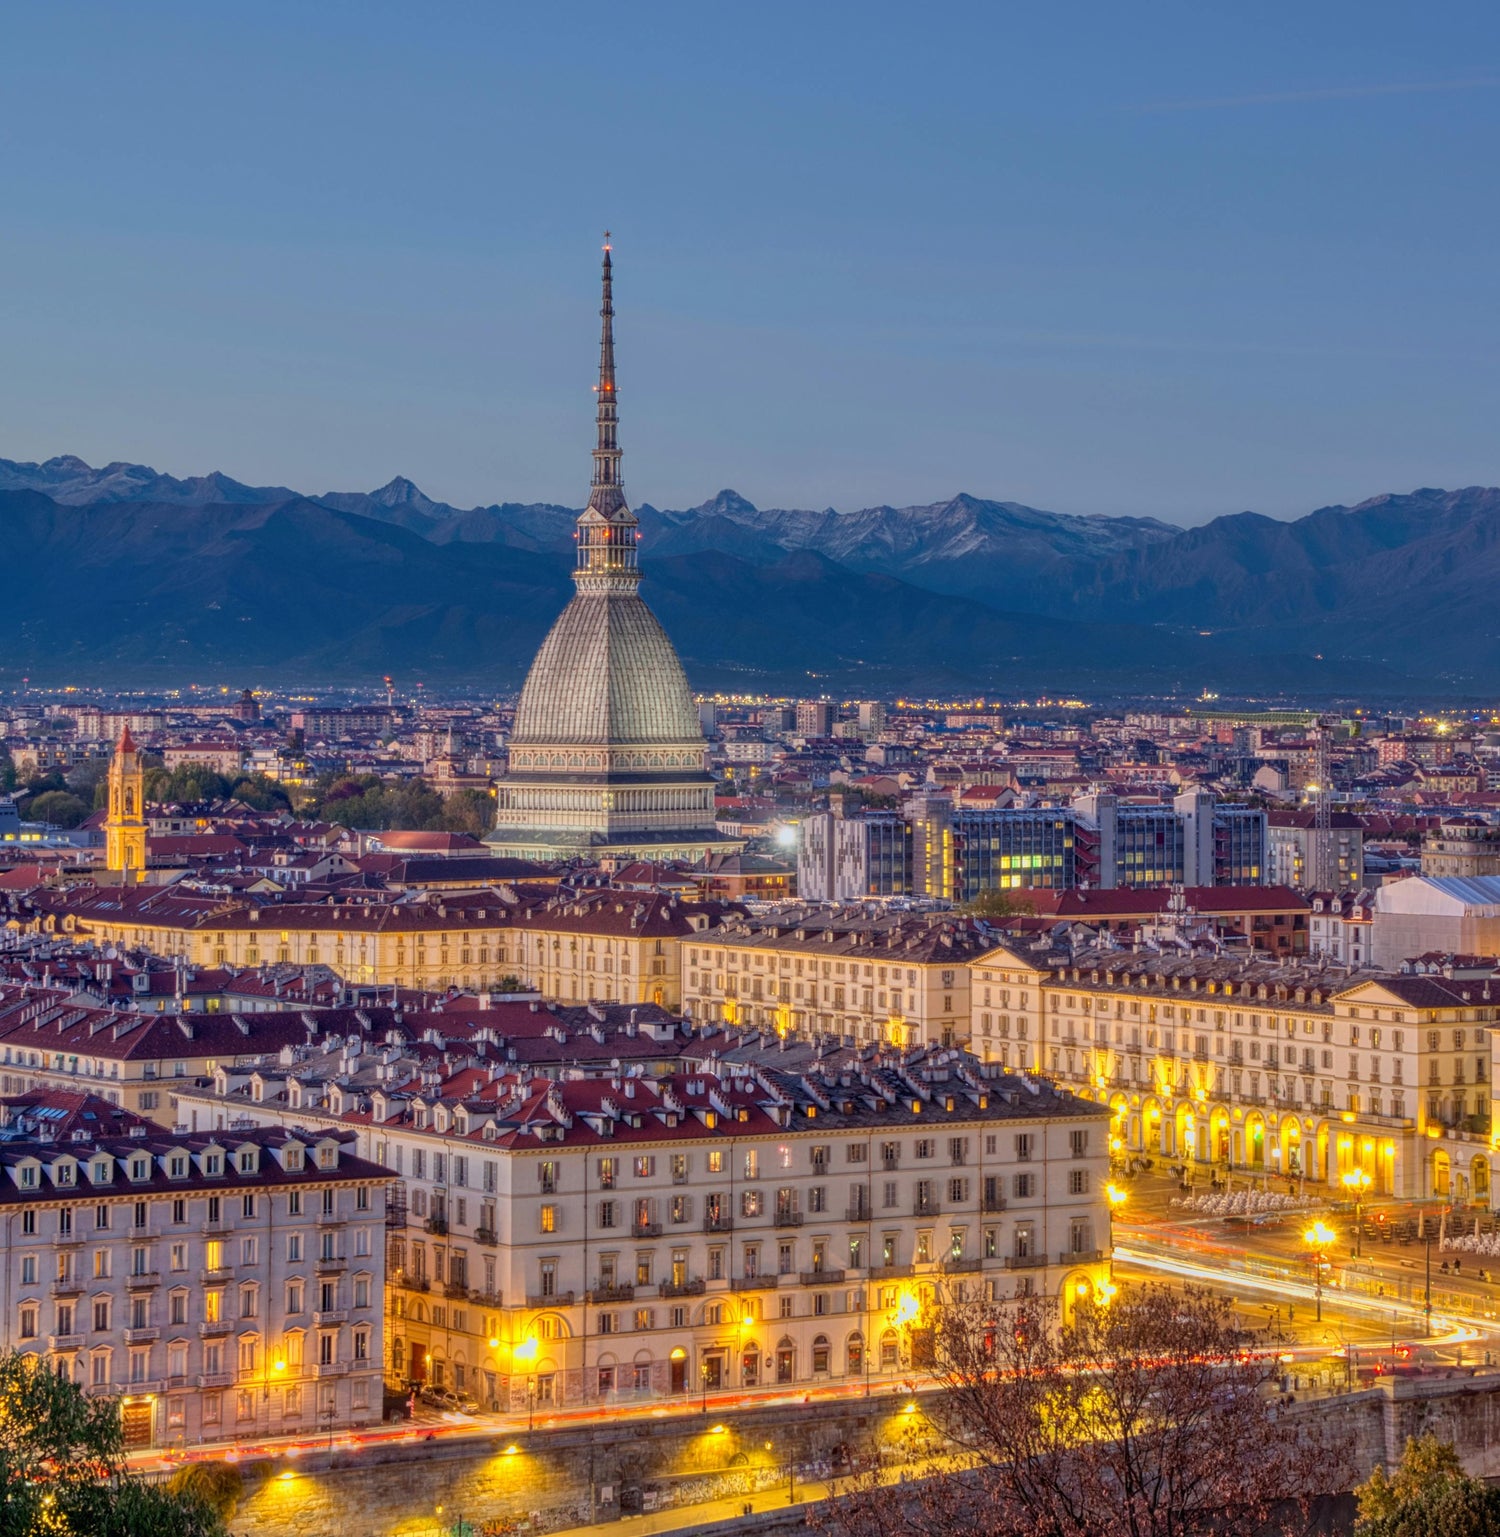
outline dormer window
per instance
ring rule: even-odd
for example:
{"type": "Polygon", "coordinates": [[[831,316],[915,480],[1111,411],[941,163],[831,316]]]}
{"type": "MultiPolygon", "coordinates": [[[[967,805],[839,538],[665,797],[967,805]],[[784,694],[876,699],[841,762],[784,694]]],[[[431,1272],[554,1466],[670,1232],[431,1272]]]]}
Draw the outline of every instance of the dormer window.
{"type": "Polygon", "coordinates": [[[168,1173],[171,1178],[180,1179],[187,1177],[188,1171],[188,1160],[186,1155],[178,1153],[170,1156],[168,1160],[168,1173]]]}
{"type": "Polygon", "coordinates": [[[141,1182],[149,1177],[150,1169],[149,1159],[143,1157],[135,1157],[131,1159],[130,1170],[130,1178],[141,1182]]]}
{"type": "Polygon", "coordinates": [[[254,1173],[256,1169],[256,1155],[253,1149],[243,1149],[238,1156],[238,1171],[242,1173],[254,1173]]]}
{"type": "Polygon", "coordinates": [[[38,1181],[38,1171],[36,1165],[23,1165],[19,1171],[19,1183],[22,1188],[29,1189],[36,1188],[38,1181]]]}
{"type": "Polygon", "coordinates": [[[303,1150],[300,1145],[292,1145],[285,1148],[284,1161],[284,1166],[287,1171],[299,1171],[304,1167],[303,1150]]]}
{"type": "Polygon", "coordinates": [[[72,1186],[76,1183],[75,1172],[75,1165],[67,1162],[56,1166],[54,1176],[54,1183],[59,1186],[72,1186]]]}
{"type": "Polygon", "coordinates": [[[222,1165],[221,1156],[216,1153],[206,1155],[204,1162],[205,1173],[210,1176],[216,1176],[222,1174],[222,1165]]]}

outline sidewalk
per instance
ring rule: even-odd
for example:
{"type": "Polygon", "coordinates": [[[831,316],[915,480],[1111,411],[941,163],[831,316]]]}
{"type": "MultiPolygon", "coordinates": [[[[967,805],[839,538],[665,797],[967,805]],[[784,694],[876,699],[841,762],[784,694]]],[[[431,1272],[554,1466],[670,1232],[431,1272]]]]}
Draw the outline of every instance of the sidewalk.
{"type": "Polygon", "coordinates": [[[791,1512],[826,1499],[830,1491],[828,1485],[818,1480],[804,1484],[799,1480],[795,1501],[788,1501],[786,1485],[765,1490],[753,1496],[735,1496],[695,1505],[678,1506],[648,1514],[619,1518],[606,1517],[596,1524],[550,1532],[547,1537],[615,1537],[654,1537],[659,1534],[683,1531],[695,1532],[718,1523],[743,1519],[745,1505],[749,1504],[754,1515],[791,1512]]]}

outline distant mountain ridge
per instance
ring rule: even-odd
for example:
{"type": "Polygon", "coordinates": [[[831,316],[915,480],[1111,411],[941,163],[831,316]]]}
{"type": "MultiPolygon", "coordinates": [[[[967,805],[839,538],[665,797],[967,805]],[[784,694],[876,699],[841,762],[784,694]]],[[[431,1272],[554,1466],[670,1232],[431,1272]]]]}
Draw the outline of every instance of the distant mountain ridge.
{"type": "MultiPolygon", "coordinates": [[[[1391,493],[1284,522],[1242,512],[1188,530],[1149,518],[1062,514],[963,494],[930,505],[853,511],[760,509],[729,489],[688,510],[640,507],[648,591],[698,683],[778,683],[893,691],[971,687],[997,692],[1037,687],[1366,689],[1481,694],[1500,688],[1500,632],[1491,595],[1500,581],[1500,489],[1391,493]]],[[[567,593],[575,508],[508,502],[464,509],[431,499],[403,476],[374,491],[303,496],[285,487],[252,487],[217,473],[183,480],[126,462],[95,469],[71,455],[36,464],[0,460],[0,522],[12,550],[13,644],[0,646],[0,667],[37,674],[67,656],[70,669],[265,666],[340,677],[380,668],[515,683],[567,593]],[[111,590],[142,591],[134,562],[152,574],[136,615],[111,590]],[[90,614],[80,612],[86,572],[99,576],[90,614]]]]}

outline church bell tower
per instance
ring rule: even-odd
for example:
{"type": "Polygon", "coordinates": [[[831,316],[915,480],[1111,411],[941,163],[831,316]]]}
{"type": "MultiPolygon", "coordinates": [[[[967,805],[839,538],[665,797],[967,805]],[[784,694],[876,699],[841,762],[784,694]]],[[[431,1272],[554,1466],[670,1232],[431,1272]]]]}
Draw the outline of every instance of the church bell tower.
{"type": "Polygon", "coordinates": [[[127,724],[123,729],[110,766],[108,778],[108,812],[105,824],[107,870],[120,877],[123,883],[134,883],[143,880],[146,866],[146,825],[144,813],[144,773],[140,756],[127,724]]]}

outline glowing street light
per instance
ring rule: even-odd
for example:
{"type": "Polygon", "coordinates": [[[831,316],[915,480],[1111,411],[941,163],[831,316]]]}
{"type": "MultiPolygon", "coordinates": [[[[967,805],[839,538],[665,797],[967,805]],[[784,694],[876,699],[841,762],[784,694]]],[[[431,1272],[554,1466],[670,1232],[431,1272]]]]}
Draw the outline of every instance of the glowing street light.
{"type": "Polygon", "coordinates": [[[1321,1322],[1321,1279],[1324,1260],[1323,1250],[1336,1241],[1337,1234],[1320,1220],[1316,1220],[1303,1234],[1303,1238],[1312,1251],[1311,1256],[1315,1279],[1316,1321],[1321,1322]]]}
{"type": "Polygon", "coordinates": [[[918,1318],[920,1306],[917,1296],[911,1291],[903,1289],[899,1294],[897,1302],[890,1312],[891,1325],[898,1327],[912,1323],[918,1318]]]}
{"type": "Polygon", "coordinates": [[[1109,1216],[1109,1261],[1111,1282],[1113,1277],[1114,1242],[1113,1229],[1115,1214],[1127,1202],[1127,1191],[1121,1186],[1109,1181],[1105,1187],[1109,1216]]]}
{"type": "Polygon", "coordinates": [[[536,1386],[534,1370],[539,1351],[536,1337],[530,1337],[513,1347],[512,1353],[513,1361],[522,1363],[526,1369],[526,1391],[528,1410],[528,1431],[533,1431],[536,1396],[536,1386]]]}
{"type": "Polygon", "coordinates": [[[1355,1203],[1355,1257],[1360,1257],[1362,1253],[1362,1206],[1364,1195],[1372,1183],[1371,1177],[1367,1171],[1362,1168],[1355,1168],[1342,1175],[1342,1183],[1351,1195],[1355,1203]]]}

